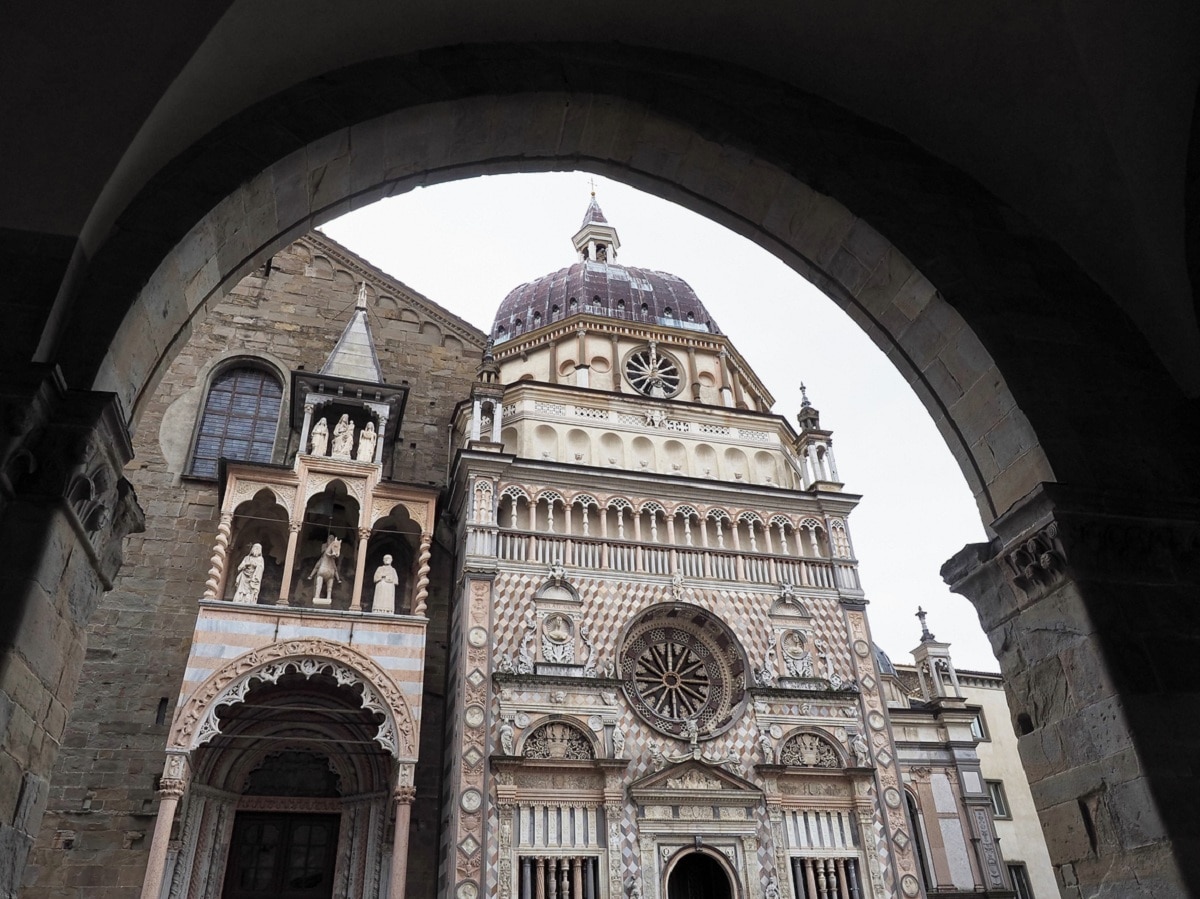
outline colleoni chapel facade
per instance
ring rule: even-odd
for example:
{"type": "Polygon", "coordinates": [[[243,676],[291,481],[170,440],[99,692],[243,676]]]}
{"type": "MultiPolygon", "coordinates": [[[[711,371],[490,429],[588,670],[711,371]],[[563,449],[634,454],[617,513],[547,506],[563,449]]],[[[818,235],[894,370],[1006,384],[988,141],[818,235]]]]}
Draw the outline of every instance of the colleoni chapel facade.
{"type": "Polygon", "coordinates": [[[593,197],[574,240],[574,264],[509,292],[485,335],[317,233],[298,240],[243,283],[195,330],[161,382],[138,435],[132,480],[147,511],[147,532],[130,539],[127,566],[94,618],[80,691],[52,782],[48,811],[25,877],[24,896],[67,896],[512,899],[899,899],[927,894],[1027,896],[996,834],[994,802],[976,751],[978,710],[966,701],[946,645],[924,631],[908,682],[874,648],[848,522],[858,497],[844,491],[828,431],[807,398],[795,428],[771,411],[773,399],[688,285],[675,275],[618,264],[619,238],[593,197]]]}

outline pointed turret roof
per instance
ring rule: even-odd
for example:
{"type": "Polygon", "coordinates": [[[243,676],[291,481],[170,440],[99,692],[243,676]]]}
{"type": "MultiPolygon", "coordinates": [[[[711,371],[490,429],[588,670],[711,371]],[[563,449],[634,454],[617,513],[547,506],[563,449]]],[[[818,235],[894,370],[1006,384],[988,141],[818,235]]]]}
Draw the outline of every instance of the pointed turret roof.
{"type": "Polygon", "coordinates": [[[583,228],[590,224],[609,224],[593,192],[583,220],[580,227],[583,228]]]}
{"type": "Polygon", "coordinates": [[[371,383],[383,383],[383,375],[367,317],[366,294],[366,281],[360,287],[354,311],[334,348],[320,371],[322,375],[371,383]]]}

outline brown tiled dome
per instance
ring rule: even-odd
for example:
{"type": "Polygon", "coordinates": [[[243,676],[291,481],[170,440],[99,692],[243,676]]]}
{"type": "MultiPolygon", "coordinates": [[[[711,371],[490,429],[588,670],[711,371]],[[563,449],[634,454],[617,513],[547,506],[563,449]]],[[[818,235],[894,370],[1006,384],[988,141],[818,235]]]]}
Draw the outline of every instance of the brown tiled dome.
{"type": "Polygon", "coordinates": [[[691,287],[679,277],[668,273],[601,262],[581,261],[536,280],[519,286],[510,292],[498,309],[491,332],[496,344],[573,315],[591,314],[650,324],[656,324],[720,334],[719,329],[691,287]]]}

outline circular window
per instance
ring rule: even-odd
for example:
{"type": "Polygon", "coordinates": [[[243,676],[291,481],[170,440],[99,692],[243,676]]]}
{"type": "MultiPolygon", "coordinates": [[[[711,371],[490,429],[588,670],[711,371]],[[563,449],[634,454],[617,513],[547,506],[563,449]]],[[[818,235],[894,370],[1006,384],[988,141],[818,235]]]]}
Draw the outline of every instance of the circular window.
{"type": "Polygon", "coordinates": [[[635,619],[625,635],[619,653],[619,674],[627,698],[635,712],[653,728],[670,736],[687,739],[693,730],[700,739],[711,739],[728,729],[740,714],[746,700],[746,659],[734,635],[724,623],[703,609],[688,604],[674,603],[654,607],[635,619]]]}
{"type": "Polygon", "coordinates": [[[646,396],[654,398],[671,398],[679,393],[683,385],[683,379],[680,366],[672,357],[659,351],[654,343],[648,346],[630,353],[626,359],[624,368],[626,377],[634,389],[646,396]]]}

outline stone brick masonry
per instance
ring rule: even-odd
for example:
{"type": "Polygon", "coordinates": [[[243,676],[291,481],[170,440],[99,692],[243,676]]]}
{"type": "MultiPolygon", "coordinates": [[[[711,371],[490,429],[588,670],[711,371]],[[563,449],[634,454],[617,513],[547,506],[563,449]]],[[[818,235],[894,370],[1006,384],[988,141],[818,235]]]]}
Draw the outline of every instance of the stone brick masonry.
{"type": "MultiPolygon", "coordinates": [[[[179,337],[179,348],[143,405],[134,440],[135,457],[126,471],[146,512],[146,532],[128,538],[123,571],[91,619],[80,685],[53,773],[45,818],[27,868],[22,895],[34,899],[69,897],[120,899],[139,895],[158,804],[154,793],[216,533],[217,483],[185,476],[195,426],[212,372],[230,359],[249,356],[276,368],[285,381],[285,404],[276,440],[275,463],[287,463],[299,440],[287,424],[287,372],[298,367],[312,372],[322,365],[352,310],[360,284],[366,281],[370,321],[386,382],[410,385],[407,409],[394,455],[384,469],[393,479],[425,485],[443,485],[447,466],[446,426],[452,398],[468,395],[485,339],[476,329],[354,257],[329,239],[315,233],[296,242],[242,282],[179,337]]],[[[433,896],[439,759],[442,739],[446,598],[447,562],[435,539],[421,753],[413,820],[409,897],[433,896]]]]}

